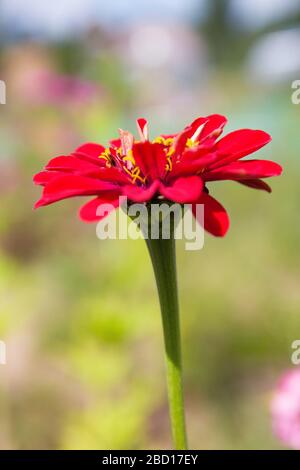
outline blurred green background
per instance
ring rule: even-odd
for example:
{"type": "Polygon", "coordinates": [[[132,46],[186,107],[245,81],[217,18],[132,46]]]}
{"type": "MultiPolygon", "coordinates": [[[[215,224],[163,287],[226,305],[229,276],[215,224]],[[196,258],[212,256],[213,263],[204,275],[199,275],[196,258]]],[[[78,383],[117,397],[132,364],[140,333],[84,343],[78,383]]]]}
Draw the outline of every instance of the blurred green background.
{"type": "Polygon", "coordinates": [[[284,166],[284,176],[271,182],[273,195],[252,190],[230,182],[215,183],[211,191],[229,211],[232,226],[225,240],[206,236],[204,249],[198,252],[185,251],[183,241],[177,244],[187,422],[191,449],[253,449],[282,448],[272,434],[269,411],[270,397],[281,372],[290,367],[291,343],[300,337],[299,241],[300,177],[299,107],[291,103],[291,82],[300,78],[300,9],[298,1],[151,0],[105,2],[60,0],[50,3],[16,0],[2,0],[0,7],[0,78],[7,83],[7,104],[0,106],[0,291],[0,337],[7,345],[7,365],[0,365],[0,449],[150,449],[171,447],[167,408],[160,315],[152,271],[144,241],[98,241],[95,226],[82,224],[76,216],[81,200],[69,200],[35,212],[31,209],[41,190],[32,184],[32,176],[53,156],[68,153],[85,140],[105,143],[122,127],[134,131],[134,118],[144,116],[150,120],[151,135],[176,131],[200,115],[219,113],[229,117],[228,130],[246,127],[263,129],[273,135],[273,142],[256,156],[271,158],[284,166]]]}

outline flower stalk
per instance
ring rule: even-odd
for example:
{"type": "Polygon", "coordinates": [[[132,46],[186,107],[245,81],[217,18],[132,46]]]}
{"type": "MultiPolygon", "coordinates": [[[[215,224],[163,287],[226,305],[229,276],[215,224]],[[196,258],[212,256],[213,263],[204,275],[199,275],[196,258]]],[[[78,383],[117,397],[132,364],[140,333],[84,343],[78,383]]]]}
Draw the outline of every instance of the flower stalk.
{"type": "Polygon", "coordinates": [[[176,265],[176,257],[174,233],[174,220],[171,216],[170,225],[171,223],[170,236],[168,239],[159,238],[155,239],[149,238],[146,240],[154,271],[161,309],[164,338],[166,365],[169,408],[171,426],[174,445],[176,450],[187,450],[187,445],[182,378],[182,368],[179,313],[177,284],[176,265]]]}

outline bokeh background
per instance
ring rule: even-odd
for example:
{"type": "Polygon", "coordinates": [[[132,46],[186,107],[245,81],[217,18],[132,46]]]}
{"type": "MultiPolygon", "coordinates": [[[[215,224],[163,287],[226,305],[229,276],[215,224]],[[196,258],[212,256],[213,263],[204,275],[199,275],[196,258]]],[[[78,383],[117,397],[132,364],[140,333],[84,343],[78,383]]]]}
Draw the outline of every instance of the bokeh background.
{"type": "Polygon", "coordinates": [[[35,212],[31,209],[41,190],[32,185],[32,177],[52,156],[67,153],[84,141],[106,142],[120,127],[134,131],[134,118],[144,116],[150,120],[151,133],[177,131],[201,114],[220,113],[229,117],[228,130],[245,127],[261,128],[271,133],[274,141],[259,155],[276,160],[284,166],[284,177],[272,180],[273,194],[254,191],[230,182],[215,183],[213,193],[223,202],[231,217],[231,228],[226,238],[221,240],[206,236],[204,250],[188,253],[181,242],[177,243],[187,419],[191,449],[253,449],[282,448],[282,444],[273,436],[269,408],[271,396],[281,372],[294,367],[290,361],[292,341],[300,338],[299,239],[300,181],[299,107],[291,103],[291,82],[300,78],[300,6],[298,0],[113,0],[55,0],[47,3],[30,0],[1,0],[0,5],[0,77],[7,85],[7,105],[0,105],[0,309],[0,338],[7,343],[7,365],[0,365],[0,449],[111,449],[170,448],[170,441],[159,308],[150,264],[144,241],[101,241],[96,238],[96,226],[84,224],[75,216],[81,200],[70,200],[35,212]]]}

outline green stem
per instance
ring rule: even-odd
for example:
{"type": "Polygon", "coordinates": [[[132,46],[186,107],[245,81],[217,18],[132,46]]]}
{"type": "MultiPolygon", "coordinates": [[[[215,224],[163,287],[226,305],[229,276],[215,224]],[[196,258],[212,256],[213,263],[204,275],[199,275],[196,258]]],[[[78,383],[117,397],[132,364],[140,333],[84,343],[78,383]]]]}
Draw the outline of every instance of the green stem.
{"type": "Polygon", "coordinates": [[[187,450],[187,442],[185,425],[183,392],[182,381],[182,372],[180,338],[180,331],[176,268],[176,258],[174,234],[174,227],[172,227],[170,239],[146,239],[153,266],[159,296],[162,318],[164,337],[166,361],[169,408],[171,425],[174,445],[177,450],[187,450]]]}

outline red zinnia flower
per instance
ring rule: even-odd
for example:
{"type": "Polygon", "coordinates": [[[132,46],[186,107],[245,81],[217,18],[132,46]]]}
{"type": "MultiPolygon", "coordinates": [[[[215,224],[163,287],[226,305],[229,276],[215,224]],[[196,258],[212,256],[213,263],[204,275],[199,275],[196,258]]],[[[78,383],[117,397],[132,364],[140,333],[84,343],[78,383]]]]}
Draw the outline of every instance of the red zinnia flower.
{"type": "Polygon", "coordinates": [[[88,143],[81,146],[68,156],[59,156],[49,161],[44,170],[34,177],[34,182],[44,186],[42,197],[36,204],[36,208],[70,197],[95,195],[96,197],[84,205],[80,211],[81,219],[88,222],[96,221],[101,218],[96,214],[98,206],[102,203],[110,203],[118,208],[120,195],[127,196],[130,201],[145,203],[157,198],[164,199],[180,203],[204,204],[204,225],[206,230],[217,236],[224,236],[229,226],[229,217],[221,204],[209,194],[207,183],[219,180],[233,180],[255,189],[261,189],[270,192],[271,188],[261,179],[280,175],[282,170],[278,164],[265,160],[239,160],[256,151],[271,141],[270,135],[260,130],[244,129],[232,132],[217,141],[227,121],[225,117],[218,115],[211,115],[207,117],[200,117],[178,134],[172,135],[161,135],[151,142],[148,138],[147,120],[141,119],[137,120],[140,141],[135,141],[133,135],[120,129],[120,138],[111,141],[109,148],[93,143],[88,143]]]}

